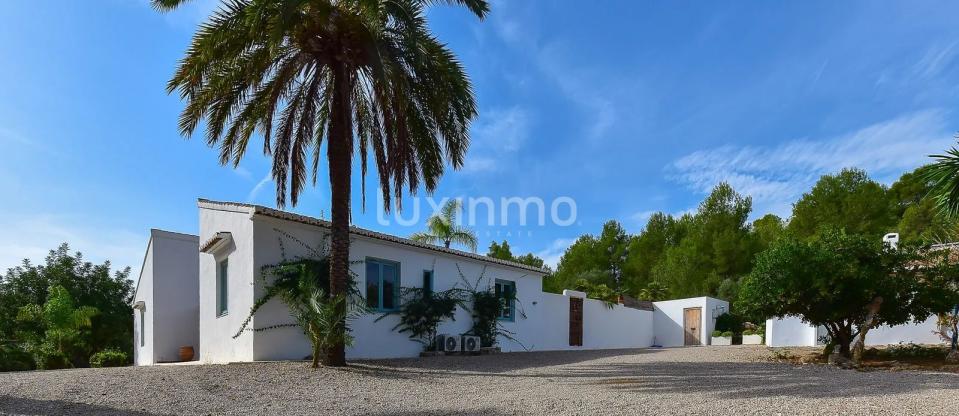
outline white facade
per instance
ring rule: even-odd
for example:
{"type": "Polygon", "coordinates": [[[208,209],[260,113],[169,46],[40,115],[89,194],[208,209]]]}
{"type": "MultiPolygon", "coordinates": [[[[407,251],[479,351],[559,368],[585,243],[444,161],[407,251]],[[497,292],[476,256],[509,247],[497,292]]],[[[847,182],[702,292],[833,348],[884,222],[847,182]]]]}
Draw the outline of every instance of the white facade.
{"type": "Polygon", "coordinates": [[[179,361],[179,347],[192,346],[195,350],[199,346],[198,315],[198,236],[153,229],[149,240],[134,295],[134,364],[139,365],[150,365],[160,362],[179,361]]]}
{"type": "MultiPolygon", "coordinates": [[[[821,338],[828,334],[823,326],[818,328],[803,322],[799,317],[791,317],[769,319],[766,323],[766,345],[773,347],[804,346],[812,346],[819,345],[821,338]]],[[[934,344],[945,343],[935,332],[938,328],[937,317],[932,316],[921,323],[910,323],[894,326],[881,326],[869,331],[866,337],[866,345],[884,345],[905,343],[924,344],[934,344]]]]}
{"type": "MultiPolygon", "coordinates": [[[[178,348],[192,345],[200,362],[219,363],[272,360],[300,360],[312,353],[309,342],[298,326],[255,331],[268,327],[295,323],[286,306],[278,298],[265,303],[250,320],[246,330],[237,334],[253,306],[265,293],[263,268],[287,260],[312,256],[327,249],[329,222],[255,205],[199,200],[199,237],[153,229],[135,295],[135,364],[145,365],[178,360],[178,348]]],[[[497,343],[503,351],[529,351],[634,348],[684,345],[683,311],[687,308],[700,308],[702,344],[708,344],[716,316],[728,310],[728,302],[705,297],[625,306],[586,298],[582,292],[547,293],[542,291],[543,269],[440,247],[353,227],[351,231],[350,261],[358,289],[366,294],[368,265],[385,264],[397,271],[400,287],[423,287],[425,271],[431,272],[433,291],[474,286],[482,290],[499,283],[514,287],[516,297],[513,316],[499,322],[512,337],[501,336],[497,343]],[[582,300],[582,345],[571,346],[571,303],[578,304],[582,300]]],[[[347,359],[415,357],[423,350],[423,345],[394,330],[400,317],[376,312],[349,322],[356,343],[347,349],[347,359]]],[[[458,307],[454,319],[441,322],[438,333],[456,335],[466,333],[473,325],[469,312],[458,307]]]]}
{"type": "Polygon", "coordinates": [[[727,301],[708,297],[693,298],[654,302],[655,311],[654,316],[654,344],[664,347],[686,346],[684,323],[686,310],[699,308],[700,318],[700,328],[697,328],[701,345],[710,345],[711,335],[715,327],[715,321],[718,316],[729,311],[729,305],[727,301]]]}

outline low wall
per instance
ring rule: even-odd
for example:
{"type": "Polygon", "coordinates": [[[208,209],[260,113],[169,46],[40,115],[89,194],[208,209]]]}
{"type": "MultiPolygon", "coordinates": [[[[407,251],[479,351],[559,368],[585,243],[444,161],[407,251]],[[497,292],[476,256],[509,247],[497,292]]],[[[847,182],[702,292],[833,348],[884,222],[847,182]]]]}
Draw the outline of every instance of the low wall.
{"type": "MultiPolygon", "coordinates": [[[[905,343],[926,344],[937,344],[945,342],[933,332],[937,329],[937,316],[932,316],[922,322],[892,326],[883,326],[870,330],[866,337],[866,345],[885,345],[905,343]]],[[[818,344],[818,338],[826,333],[825,328],[816,328],[803,322],[797,317],[786,317],[767,320],[766,329],[766,345],[773,347],[802,346],[814,346],[818,344]]]]}

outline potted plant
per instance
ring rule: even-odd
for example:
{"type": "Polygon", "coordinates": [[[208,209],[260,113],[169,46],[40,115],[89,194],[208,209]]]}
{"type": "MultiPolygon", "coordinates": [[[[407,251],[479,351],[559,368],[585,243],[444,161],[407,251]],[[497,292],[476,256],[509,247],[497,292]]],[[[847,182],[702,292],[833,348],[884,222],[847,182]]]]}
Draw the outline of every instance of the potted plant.
{"type": "Polygon", "coordinates": [[[728,331],[724,332],[716,330],[712,332],[711,341],[711,345],[732,345],[732,332],[728,331]]]}
{"type": "Polygon", "coordinates": [[[743,331],[743,336],[742,345],[759,345],[763,344],[763,333],[759,329],[753,330],[752,329],[743,331]]]}

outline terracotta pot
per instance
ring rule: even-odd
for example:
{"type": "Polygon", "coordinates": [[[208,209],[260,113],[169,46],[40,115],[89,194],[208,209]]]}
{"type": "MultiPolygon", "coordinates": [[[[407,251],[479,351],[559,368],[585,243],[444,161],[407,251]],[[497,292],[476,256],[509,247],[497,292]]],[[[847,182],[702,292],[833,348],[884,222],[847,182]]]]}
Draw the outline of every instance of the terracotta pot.
{"type": "Polygon", "coordinates": [[[189,361],[193,360],[195,353],[193,346],[184,346],[179,349],[179,357],[181,361],[189,361]]]}

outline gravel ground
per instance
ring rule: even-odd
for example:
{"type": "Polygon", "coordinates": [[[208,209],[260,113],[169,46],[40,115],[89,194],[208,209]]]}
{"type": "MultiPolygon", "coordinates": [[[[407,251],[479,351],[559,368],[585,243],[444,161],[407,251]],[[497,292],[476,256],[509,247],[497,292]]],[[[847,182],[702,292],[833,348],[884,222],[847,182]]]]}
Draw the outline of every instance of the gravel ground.
{"type": "Polygon", "coordinates": [[[463,414],[503,415],[508,414],[585,415],[648,414],[956,414],[959,409],[959,375],[930,372],[858,372],[817,365],[796,366],[770,362],[767,348],[737,346],[659,349],[519,353],[472,357],[438,357],[421,359],[354,362],[349,368],[309,370],[306,363],[295,362],[101,369],[84,369],[0,374],[0,413],[33,415],[62,414],[305,414],[428,415],[463,414]]]}

